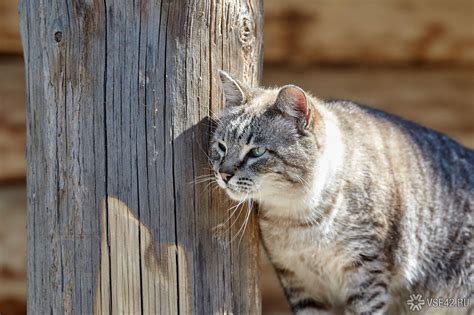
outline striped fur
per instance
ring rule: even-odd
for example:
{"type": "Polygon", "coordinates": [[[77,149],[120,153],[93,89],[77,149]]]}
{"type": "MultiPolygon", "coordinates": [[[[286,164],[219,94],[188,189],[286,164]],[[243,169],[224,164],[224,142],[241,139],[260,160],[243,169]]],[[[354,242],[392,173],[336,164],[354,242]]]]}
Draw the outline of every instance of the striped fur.
{"type": "MultiPolygon", "coordinates": [[[[308,123],[303,125],[275,105],[279,100],[279,89],[250,88],[234,79],[230,82],[223,78],[228,90],[237,84],[245,102],[236,104],[227,103],[214,134],[209,156],[218,184],[235,200],[250,198],[259,203],[260,226],[263,243],[284,288],[293,311],[297,314],[409,314],[406,302],[409,295],[414,293],[434,297],[472,298],[474,270],[473,262],[474,152],[444,135],[392,115],[347,101],[322,101],[305,94],[310,116],[308,123]],[[226,184],[218,174],[223,166],[234,171],[232,178],[226,184]],[[268,150],[260,158],[249,158],[248,153],[254,147],[263,147],[268,150]],[[219,150],[218,141],[225,143],[226,151],[219,150]]],[[[452,309],[457,312],[467,314],[467,309],[452,309]]],[[[426,315],[431,311],[424,307],[426,315]]]]}

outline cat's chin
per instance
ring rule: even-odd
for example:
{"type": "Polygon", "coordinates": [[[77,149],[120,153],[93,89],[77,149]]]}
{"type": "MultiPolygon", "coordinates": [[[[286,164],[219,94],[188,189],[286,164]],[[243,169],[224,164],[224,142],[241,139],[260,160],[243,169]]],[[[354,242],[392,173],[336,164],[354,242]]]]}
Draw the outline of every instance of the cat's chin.
{"type": "Polygon", "coordinates": [[[225,190],[227,194],[232,200],[240,202],[241,201],[249,199],[249,195],[247,194],[241,193],[233,190],[229,188],[226,188],[225,190]]]}

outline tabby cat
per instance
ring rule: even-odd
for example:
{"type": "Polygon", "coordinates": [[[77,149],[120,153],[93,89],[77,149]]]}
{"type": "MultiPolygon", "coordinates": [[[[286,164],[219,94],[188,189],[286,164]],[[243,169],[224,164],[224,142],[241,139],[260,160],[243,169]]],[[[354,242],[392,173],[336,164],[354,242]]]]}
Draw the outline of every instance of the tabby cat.
{"type": "MultiPolygon", "coordinates": [[[[248,86],[224,72],[220,72],[225,100],[225,106],[214,133],[210,148],[210,159],[216,181],[232,199],[239,201],[250,199],[259,204],[259,223],[263,244],[282,284],[293,312],[297,314],[403,314],[409,312],[407,301],[412,294],[428,297],[458,298],[464,304],[450,310],[465,314],[470,312],[468,299],[472,298],[474,277],[473,256],[474,152],[442,134],[386,113],[347,101],[325,101],[314,97],[297,86],[289,85],[274,90],[248,86]]],[[[423,307],[424,313],[431,314],[428,307],[423,307]]]]}

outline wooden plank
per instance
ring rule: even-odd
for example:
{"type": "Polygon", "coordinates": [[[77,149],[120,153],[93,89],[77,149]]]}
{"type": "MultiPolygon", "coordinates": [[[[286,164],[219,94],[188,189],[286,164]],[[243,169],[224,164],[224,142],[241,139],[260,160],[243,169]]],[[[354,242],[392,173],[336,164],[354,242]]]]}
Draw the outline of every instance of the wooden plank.
{"type": "Polygon", "coordinates": [[[211,176],[205,153],[210,131],[209,114],[219,111],[222,101],[216,69],[223,68],[236,74],[249,84],[257,84],[261,73],[262,47],[262,4],[260,0],[211,1],[102,1],[49,3],[23,0],[21,4],[22,33],[27,75],[28,149],[28,271],[29,275],[28,308],[30,313],[73,313],[84,314],[99,313],[188,313],[206,314],[221,313],[254,314],[261,312],[257,275],[258,235],[253,217],[240,245],[223,246],[211,236],[212,227],[223,221],[228,214],[220,195],[215,195],[195,181],[200,175],[211,176]],[[149,275],[150,261],[144,258],[151,241],[158,264],[166,262],[168,279],[164,284],[149,275]],[[105,224],[101,221],[100,208],[105,215],[105,224]]]}
{"type": "Polygon", "coordinates": [[[470,0],[357,0],[320,0],[316,1],[298,0],[291,1],[281,0],[266,0],[265,5],[265,62],[299,65],[305,65],[313,63],[340,64],[381,64],[426,63],[474,64],[474,1],[470,0]]]}

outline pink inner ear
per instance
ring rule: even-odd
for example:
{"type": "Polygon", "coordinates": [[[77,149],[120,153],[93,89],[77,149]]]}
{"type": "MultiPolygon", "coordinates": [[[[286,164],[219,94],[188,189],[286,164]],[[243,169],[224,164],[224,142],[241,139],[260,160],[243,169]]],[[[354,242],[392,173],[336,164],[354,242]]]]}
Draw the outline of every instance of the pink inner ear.
{"type": "Polygon", "coordinates": [[[298,91],[299,92],[295,95],[296,97],[295,101],[296,109],[296,110],[304,114],[304,117],[307,124],[309,121],[310,116],[310,112],[309,112],[305,95],[298,91]]]}
{"type": "Polygon", "coordinates": [[[279,93],[276,103],[279,108],[283,112],[296,118],[300,119],[304,118],[306,126],[309,124],[310,116],[310,112],[307,101],[308,101],[306,97],[305,92],[298,87],[293,85],[287,85],[282,88],[279,93]]]}

